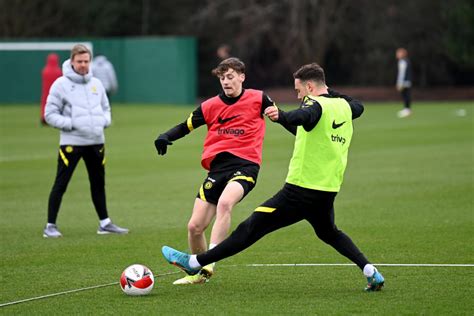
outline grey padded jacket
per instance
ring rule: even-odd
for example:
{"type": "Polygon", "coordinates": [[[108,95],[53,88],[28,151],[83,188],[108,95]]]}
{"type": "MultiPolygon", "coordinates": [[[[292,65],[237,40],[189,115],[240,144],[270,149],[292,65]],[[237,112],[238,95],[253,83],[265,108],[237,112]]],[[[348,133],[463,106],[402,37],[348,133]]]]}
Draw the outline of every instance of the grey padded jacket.
{"type": "Polygon", "coordinates": [[[66,60],[62,65],[63,76],[57,79],[51,87],[47,98],[45,110],[45,118],[47,123],[52,126],[61,130],[60,135],[60,145],[92,145],[101,144],[105,143],[104,129],[111,124],[111,112],[109,102],[104,88],[99,79],[93,77],[92,71],[90,67],[89,73],[83,76],[75,72],[72,67],[70,60],[66,60]]]}

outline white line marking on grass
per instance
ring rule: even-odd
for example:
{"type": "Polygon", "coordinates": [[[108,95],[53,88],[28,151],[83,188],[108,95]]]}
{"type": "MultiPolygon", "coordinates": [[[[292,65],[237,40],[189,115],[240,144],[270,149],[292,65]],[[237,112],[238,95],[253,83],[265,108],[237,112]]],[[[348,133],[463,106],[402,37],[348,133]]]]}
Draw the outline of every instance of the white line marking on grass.
{"type": "Polygon", "coordinates": [[[94,289],[119,284],[119,282],[114,282],[106,284],[105,284],[88,287],[77,289],[66,291],[55,293],[30,298],[6,303],[0,304],[0,308],[1,307],[22,303],[36,300],[57,296],[67,294],[94,289]]]}
{"type": "MultiPolygon", "coordinates": [[[[23,303],[31,301],[58,296],[68,294],[84,291],[94,289],[111,286],[113,285],[117,285],[121,282],[113,282],[111,283],[103,284],[99,285],[81,288],[55,293],[39,296],[25,299],[21,300],[4,303],[0,304],[0,307],[3,307],[11,305],[23,303]]],[[[180,271],[176,272],[172,272],[160,274],[156,275],[156,277],[160,277],[164,276],[169,275],[180,273],[180,271]]]]}
{"type": "MultiPolygon", "coordinates": [[[[255,264],[233,265],[224,265],[219,267],[237,267],[241,266],[248,267],[303,267],[326,266],[356,266],[352,263],[297,263],[265,264],[261,264],[253,263],[255,264]]],[[[21,300],[4,303],[0,304],[0,307],[2,307],[47,298],[84,291],[94,289],[115,285],[119,285],[119,281],[110,283],[76,289],[55,293],[39,296],[21,300]]],[[[374,263],[375,266],[409,267],[474,267],[474,264],[402,264],[380,263],[374,263]]],[[[176,272],[172,272],[155,275],[159,277],[181,273],[181,270],[176,272]]]]}
{"type": "Polygon", "coordinates": [[[14,162],[21,161],[39,160],[52,159],[53,159],[54,156],[48,155],[24,155],[20,156],[14,156],[4,157],[0,157],[0,163],[14,162]]]}
{"type": "MultiPolygon", "coordinates": [[[[356,266],[352,263],[303,263],[301,264],[247,264],[244,266],[253,267],[300,267],[321,266],[356,266]]],[[[402,264],[380,263],[373,263],[373,265],[378,266],[383,266],[404,267],[474,267],[474,264],[402,264]]]]}

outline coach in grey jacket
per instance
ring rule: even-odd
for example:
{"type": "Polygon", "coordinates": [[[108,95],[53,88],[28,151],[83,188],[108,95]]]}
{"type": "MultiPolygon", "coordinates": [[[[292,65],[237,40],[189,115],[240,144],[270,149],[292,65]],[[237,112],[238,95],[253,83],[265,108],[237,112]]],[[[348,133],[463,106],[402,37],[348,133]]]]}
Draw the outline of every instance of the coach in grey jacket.
{"type": "Polygon", "coordinates": [[[60,130],[60,143],[57,173],[55,181],[49,197],[48,210],[48,220],[43,236],[49,238],[61,237],[62,235],[57,228],[56,221],[62,199],[75,168],[80,159],[83,158],[89,175],[92,199],[100,221],[97,233],[102,234],[117,233],[121,234],[128,233],[128,229],[119,227],[111,222],[106,206],[105,189],[105,168],[104,129],[111,124],[111,115],[109,103],[104,87],[99,80],[93,77],[90,66],[91,52],[86,46],[79,44],[74,46],[71,52],[71,58],[63,63],[63,76],[57,79],[52,85],[46,102],[45,113],[45,119],[48,124],[60,130]]]}
{"type": "Polygon", "coordinates": [[[92,63],[94,72],[94,77],[100,80],[104,87],[107,95],[110,99],[110,96],[118,91],[118,83],[116,75],[115,70],[111,62],[103,55],[96,55],[94,58],[92,63]]]}

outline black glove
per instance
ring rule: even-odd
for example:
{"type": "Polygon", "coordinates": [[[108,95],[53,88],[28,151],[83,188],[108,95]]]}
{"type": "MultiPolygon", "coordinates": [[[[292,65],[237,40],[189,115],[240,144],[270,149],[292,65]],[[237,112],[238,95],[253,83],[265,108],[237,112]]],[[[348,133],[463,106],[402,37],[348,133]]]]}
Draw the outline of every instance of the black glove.
{"type": "Polygon", "coordinates": [[[168,145],[172,145],[172,142],[170,142],[167,135],[160,135],[155,141],[154,143],[158,153],[158,155],[165,155],[167,151],[167,147],[168,145]]]}

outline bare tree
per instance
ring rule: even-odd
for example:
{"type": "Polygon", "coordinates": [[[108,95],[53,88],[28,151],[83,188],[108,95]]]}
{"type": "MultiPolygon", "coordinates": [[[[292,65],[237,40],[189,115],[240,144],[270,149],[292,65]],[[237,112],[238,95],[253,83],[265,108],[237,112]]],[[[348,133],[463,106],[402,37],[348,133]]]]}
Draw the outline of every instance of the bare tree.
{"type": "Polygon", "coordinates": [[[201,88],[214,91],[213,79],[208,73],[217,60],[215,56],[217,47],[224,43],[230,44],[233,54],[243,59],[249,66],[249,79],[265,86],[290,84],[291,74],[300,64],[316,61],[321,64],[331,75],[330,80],[341,84],[392,85],[395,67],[393,52],[398,45],[408,48],[413,62],[415,82],[422,85],[462,83],[471,85],[474,55],[473,27],[474,7],[471,0],[438,0],[387,0],[383,1],[361,0],[194,0],[94,0],[85,4],[68,0],[0,0],[0,37],[4,39],[73,37],[86,37],[183,35],[197,37],[201,88]]]}
{"type": "MultiPolygon", "coordinates": [[[[241,1],[213,0],[207,0],[190,20],[190,24],[201,34],[213,30],[214,36],[223,42],[230,42],[239,56],[247,60],[262,59],[262,53],[273,61],[272,70],[277,73],[291,73],[298,65],[315,61],[324,65],[328,48],[343,23],[344,16],[347,0],[297,0],[269,1],[245,0],[241,1]]],[[[261,69],[256,65],[256,73],[263,73],[265,69],[261,69]]],[[[267,66],[265,60],[262,66],[267,66]]]]}
{"type": "Polygon", "coordinates": [[[280,14],[279,21],[275,21],[277,26],[276,35],[271,37],[274,47],[279,51],[280,59],[287,67],[292,69],[302,63],[317,62],[324,65],[328,47],[334,40],[345,18],[344,14],[346,1],[342,0],[297,0],[297,1],[285,0],[280,14]]]}
{"type": "Polygon", "coordinates": [[[57,1],[53,1],[42,3],[37,1],[19,0],[15,0],[9,1],[5,0],[1,0],[0,5],[0,35],[5,38],[10,37],[29,37],[40,36],[49,31],[56,30],[61,30],[61,23],[66,19],[67,13],[67,8],[59,5],[57,1]]]}

